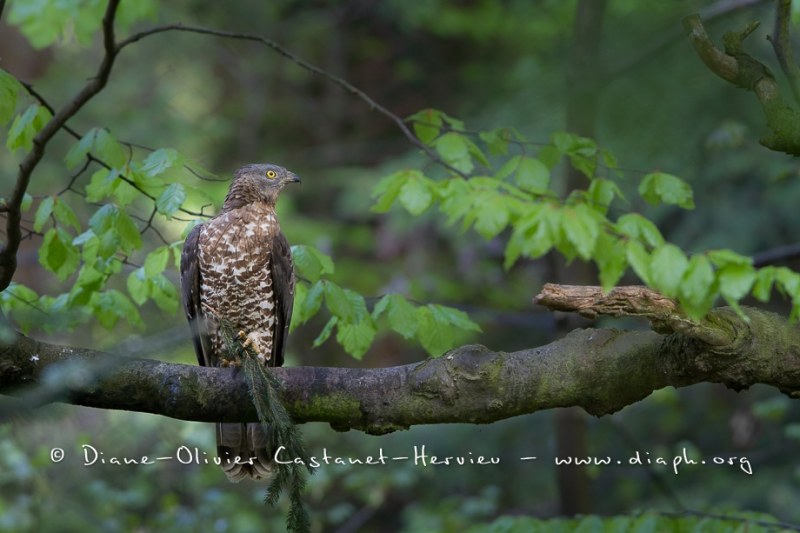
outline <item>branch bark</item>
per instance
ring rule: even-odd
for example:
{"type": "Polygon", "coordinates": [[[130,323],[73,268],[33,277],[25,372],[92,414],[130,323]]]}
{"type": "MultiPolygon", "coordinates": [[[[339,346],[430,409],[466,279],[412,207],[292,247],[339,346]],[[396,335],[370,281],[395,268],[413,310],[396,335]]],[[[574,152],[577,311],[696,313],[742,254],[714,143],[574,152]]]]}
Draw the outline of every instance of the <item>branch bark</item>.
{"type": "MultiPolygon", "coordinates": [[[[479,345],[462,346],[438,358],[404,366],[370,369],[303,367],[273,369],[285,387],[286,406],[296,422],[325,421],[338,430],[356,429],[376,435],[420,424],[456,423],[488,423],[514,416],[557,407],[580,406],[595,417],[613,413],[648,396],[652,391],[669,385],[680,387],[702,382],[721,383],[738,391],[757,383],[771,385],[794,398],[800,397],[800,329],[773,313],[745,307],[749,321],[742,320],[731,309],[723,308],[713,311],[711,322],[722,324],[730,335],[728,344],[714,347],[682,334],[663,335],[650,331],[623,332],[615,329],[579,329],[548,345],[511,353],[494,351],[479,345]]],[[[57,401],[98,408],[147,412],[184,420],[237,422],[257,420],[244,378],[232,369],[219,369],[141,359],[127,360],[95,379],[72,379],[64,386],[67,393],[57,401]]],[[[119,361],[112,354],[49,344],[18,336],[13,343],[0,347],[0,394],[24,394],[23,386],[52,381],[53,370],[69,362],[90,365],[99,361],[119,361]]]]}
{"type": "Polygon", "coordinates": [[[789,81],[792,92],[796,103],[800,103],[800,69],[794,61],[792,50],[790,34],[791,16],[791,0],[777,0],[776,7],[773,35],[768,37],[773,47],[773,49],[784,73],[789,81]]]}

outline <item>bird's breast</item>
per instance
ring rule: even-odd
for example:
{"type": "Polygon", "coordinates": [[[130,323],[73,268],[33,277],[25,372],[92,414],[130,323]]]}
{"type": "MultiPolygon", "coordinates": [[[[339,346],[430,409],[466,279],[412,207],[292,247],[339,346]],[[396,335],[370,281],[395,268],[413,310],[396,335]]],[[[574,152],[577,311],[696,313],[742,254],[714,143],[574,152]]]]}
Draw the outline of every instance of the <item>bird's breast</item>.
{"type": "Polygon", "coordinates": [[[270,263],[271,245],[278,228],[277,221],[273,213],[239,213],[235,211],[217,217],[203,226],[199,239],[198,263],[200,268],[203,302],[225,318],[262,313],[274,307],[270,263]]]}

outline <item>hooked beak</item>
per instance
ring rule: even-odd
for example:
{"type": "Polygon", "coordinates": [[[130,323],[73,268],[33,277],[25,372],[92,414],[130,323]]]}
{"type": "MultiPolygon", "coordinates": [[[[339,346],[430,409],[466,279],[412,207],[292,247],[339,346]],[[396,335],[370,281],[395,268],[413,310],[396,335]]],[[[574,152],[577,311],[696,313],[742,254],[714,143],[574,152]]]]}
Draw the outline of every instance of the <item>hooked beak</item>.
{"type": "Polygon", "coordinates": [[[298,176],[293,173],[289,172],[288,177],[284,180],[288,183],[299,183],[302,181],[301,180],[298,176]]]}

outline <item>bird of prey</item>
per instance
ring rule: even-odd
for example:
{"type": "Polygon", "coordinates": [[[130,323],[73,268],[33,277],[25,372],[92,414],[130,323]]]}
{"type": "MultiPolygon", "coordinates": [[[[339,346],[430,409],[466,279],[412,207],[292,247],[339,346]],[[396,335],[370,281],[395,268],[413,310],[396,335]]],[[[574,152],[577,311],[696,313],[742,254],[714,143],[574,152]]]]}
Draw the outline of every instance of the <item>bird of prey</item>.
{"type": "MultiPolygon", "coordinates": [[[[272,164],[250,164],[237,170],[221,210],[214,218],[193,228],[186,240],[181,259],[182,300],[186,314],[192,328],[195,349],[200,366],[235,366],[234,354],[229,354],[222,328],[223,324],[241,338],[242,344],[256,353],[259,361],[268,366],[281,366],[291,317],[295,285],[290,247],[281,231],[275,210],[278,195],[286,184],[301,181],[293,172],[272,164]]],[[[269,440],[260,423],[217,423],[216,428],[217,448],[224,472],[234,482],[247,478],[260,479],[270,476],[273,451],[269,447],[269,440]]]]}

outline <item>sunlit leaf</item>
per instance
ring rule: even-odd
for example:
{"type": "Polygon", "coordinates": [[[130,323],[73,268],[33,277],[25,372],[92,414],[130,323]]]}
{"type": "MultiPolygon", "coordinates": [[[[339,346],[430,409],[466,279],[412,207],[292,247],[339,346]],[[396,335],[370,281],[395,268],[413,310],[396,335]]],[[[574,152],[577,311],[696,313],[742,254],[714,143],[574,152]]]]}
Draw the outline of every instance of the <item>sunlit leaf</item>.
{"type": "Polygon", "coordinates": [[[170,252],[169,248],[166,246],[161,246],[149,253],[146,257],[144,264],[145,275],[149,278],[161,273],[165,270],[169,258],[170,252]]]}
{"type": "Polygon", "coordinates": [[[174,214],[183,204],[186,199],[186,192],[182,184],[176,183],[172,183],[157,197],[155,205],[158,212],[168,217],[174,214]]]}

